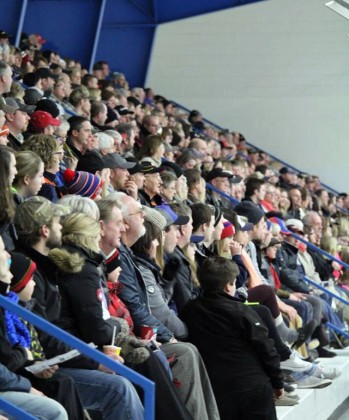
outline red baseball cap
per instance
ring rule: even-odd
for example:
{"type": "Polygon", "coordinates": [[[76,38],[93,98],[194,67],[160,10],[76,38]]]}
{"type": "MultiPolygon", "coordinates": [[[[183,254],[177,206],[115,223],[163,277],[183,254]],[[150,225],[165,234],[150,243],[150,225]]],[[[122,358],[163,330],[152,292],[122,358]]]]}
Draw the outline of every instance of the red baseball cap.
{"type": "Polygon", "coordinates": [[[52,117],[50,113],[43,111],[40,110],[36,111],[31,115],[30,122],[34,129],[39,130],[44,128],[50,125],[55,126],[59,126],[61,123],[61,121],[57,119],[52,117]]]}

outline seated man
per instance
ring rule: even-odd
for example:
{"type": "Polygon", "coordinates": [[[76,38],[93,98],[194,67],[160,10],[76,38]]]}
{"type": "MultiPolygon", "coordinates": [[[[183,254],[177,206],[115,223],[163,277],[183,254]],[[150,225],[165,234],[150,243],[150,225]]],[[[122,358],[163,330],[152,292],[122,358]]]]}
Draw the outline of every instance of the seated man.
{"type": "Polygon", "coordinates": [[[198,276],[204,294],[195,300],[189,302],[183,310],[180,317],[187,325],[189,332],[189,340],[197,346],[205,362],[210,378],[222,420],[235,418],[244,419],[250,419],[255,418],[269,420],[276,419],[273,396],[278,399],[282,397],[283,391],[282,374],[280,368],[280,362],[272,340],[268,338],[268,331],[259,317],[253,310],[233,297],[235,293],[235,282],[238,271],[236,264],[222,257],[210,257],[205,260],[199,270],[198,276]]]}

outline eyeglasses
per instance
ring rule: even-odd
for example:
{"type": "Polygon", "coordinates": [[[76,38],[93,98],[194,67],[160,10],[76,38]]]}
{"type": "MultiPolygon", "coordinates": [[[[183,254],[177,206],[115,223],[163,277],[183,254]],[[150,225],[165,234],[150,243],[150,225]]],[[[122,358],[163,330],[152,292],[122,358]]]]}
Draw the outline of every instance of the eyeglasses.
{"type": "Polygon", "coordinates": [[[135,215],[142,213],[143,213],[143,209],[140,209],[140,210],[134,213],[127,215],[127,217],[135,215]]]}

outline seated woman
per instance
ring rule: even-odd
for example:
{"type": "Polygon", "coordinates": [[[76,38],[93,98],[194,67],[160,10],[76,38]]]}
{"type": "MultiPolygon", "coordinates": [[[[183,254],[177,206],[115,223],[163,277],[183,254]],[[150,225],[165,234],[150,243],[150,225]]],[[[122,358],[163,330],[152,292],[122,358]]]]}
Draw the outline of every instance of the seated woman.
{"type": "Polygon", "coordinates": [[[44,164],[44,182],[38,194],[47,198],[51,201],[55,203],[62,195],[56,180],[56,176],[60,168],[60,162],[63,157],[63,149],[54,136],[43,134],[36,134],[31,136],[25,141],[21,147],[22,152],[29,150],[35,153],[40,157],[44,164]]]}
{"type": "Polygon", "coordinates": [[[155,167],[159,167],[161,164],[165,149],[161,137],[157,135],[151,135],[147,136],[140,149],[137,155],[137,159],[141,162],[148,162],[155,167]]]}
{"type": "Polygon", "coordinates": [[[28,150],[29,151],[20,151],[15,154],[16,158],[16,165],[17,173],[12,185],[12,190],[14,194],[14,199],[16,204],[20,204],[25,199],[38,194],[44,182],[44,164],[40,157],[33,152],[28,150]]]}

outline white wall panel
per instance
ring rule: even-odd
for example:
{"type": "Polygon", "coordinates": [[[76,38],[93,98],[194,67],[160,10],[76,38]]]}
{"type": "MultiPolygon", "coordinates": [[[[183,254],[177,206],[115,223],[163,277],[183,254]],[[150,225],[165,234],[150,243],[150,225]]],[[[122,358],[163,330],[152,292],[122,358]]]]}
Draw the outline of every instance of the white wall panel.
{"type": "Polygon", "coordinates": [[[324,6],[325,0],[270,0],[251,5],[188,19],[160,26],[157,33],[147,84],[160,93],[190,108],[200,109],[208,119],[222,126],[243,132],[249,141],[309,173],[319,174],[324,182],[338,190],[349,191],[349,184],[347,180],[349,153],[348,141],[349,137],[349,22],[324,6]]]}

